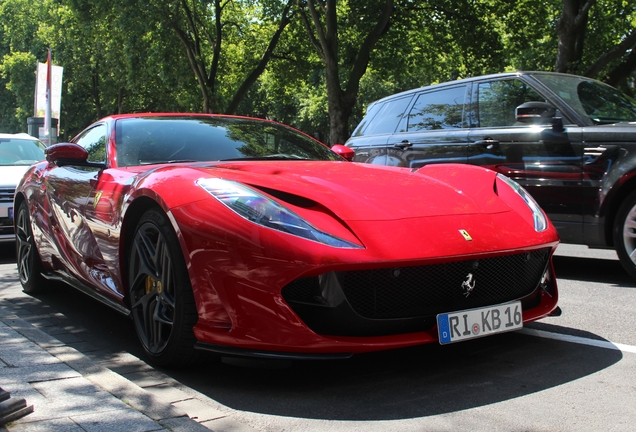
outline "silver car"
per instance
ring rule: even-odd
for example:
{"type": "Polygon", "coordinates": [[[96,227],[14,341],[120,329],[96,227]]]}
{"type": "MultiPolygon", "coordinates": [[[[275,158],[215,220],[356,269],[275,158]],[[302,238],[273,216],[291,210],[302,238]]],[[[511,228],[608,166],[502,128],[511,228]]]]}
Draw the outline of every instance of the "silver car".
{"type": "Polygon", "coordinates": [[[14,210],[13,205],[14,193],[17,185],[30,165],[45,158],[44,153],[45,145],[37,139],[27,134],[22,133],[20,134],[0,134],[0,242],[14,241],[15,237],[13,222],[14,210]]]}

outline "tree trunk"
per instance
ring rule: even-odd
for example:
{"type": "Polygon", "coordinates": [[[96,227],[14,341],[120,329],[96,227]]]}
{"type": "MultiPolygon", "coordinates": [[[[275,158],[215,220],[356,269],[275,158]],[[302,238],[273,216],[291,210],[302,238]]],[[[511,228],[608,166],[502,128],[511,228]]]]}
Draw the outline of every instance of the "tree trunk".
{"type": "Polygon", "coordinates": [[[575,72],[578,65],[582,57],[585,34],[589,10],[596,0],[562,0],[562,14],[557,25],[558,49],[555,70],[562,73],[575,72]]]}
{"type": "Polygon", "coordinates": [[[337,11],[336,6],[338,0],[307,0],[306,6],[312,22],[301,10],[301,18],[306,28],[309,37],[325,65],[327,94],[330,125],[329,144],[345,143],[349,136],[348,123],[357,99],[360,80],[366,71],[373,48],[388,27],[390,18],[393,13],[393,0],[386,0],[383,8],[375,25],[365,37],[352,64],[341,66],[349,68],[346,90],[342,90],[340,75],[340,62],[338,48],[339,41],[338,36],[337,11]]]}
{"type": "Polygon", "coordinates": [[[345,95],[340,86],[339,71],[338,63],[337,59],[329,58],[325,61],[326,69],[326,81],[328,104],[328,110],[330,123],[329,140],[329,144],[343,144],[349,136],[348,125],[348,120],[351,115],[355,100],[352,104],[346,100],[345,95]]]}

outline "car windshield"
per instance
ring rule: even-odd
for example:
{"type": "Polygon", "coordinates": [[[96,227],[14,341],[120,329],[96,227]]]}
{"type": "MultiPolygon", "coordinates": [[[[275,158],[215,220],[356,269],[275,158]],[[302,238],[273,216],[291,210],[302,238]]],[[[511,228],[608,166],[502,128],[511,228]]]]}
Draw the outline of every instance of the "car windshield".
{"type": "Polygon", "coordinates": [[[307,136],[281,124],[254,119],[222,117],[176,117],[140,117],[117,120],[116,125],[117,158],[119,166],[130,166],[150,164],[198,161],[259,160],[341,160],[341,158],[325,146],[307,136]]]}
{"type": "Polygon", "coordinates": [[[603,124],[636,121],[636,102],[622,92],[610,86],[588,78],[565,75],[538,74],[534,76],[563,99],[567,103],[581,115],[588,118],[596,124],[603,124]]]}
{"type": "Polygon", "coordinates": [[[45,148],[44,144],[37,140],[33,139],[11,138],[0,138],[0,166],[6,166],[19,165],[28,166],[44,159],[45,157],[44,152],[45,148]]]}

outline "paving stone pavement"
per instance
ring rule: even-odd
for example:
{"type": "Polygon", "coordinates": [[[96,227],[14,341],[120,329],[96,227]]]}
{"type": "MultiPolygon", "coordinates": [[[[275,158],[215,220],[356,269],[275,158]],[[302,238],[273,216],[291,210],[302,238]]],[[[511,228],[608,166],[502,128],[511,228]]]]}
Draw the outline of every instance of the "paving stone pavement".
{"type": "Polygon", "coordinates": [[[32,413],[0,427],[0,432],[76,431],[141,432],[159,431],[192,432],[222,431],[253,432],[251,427],[233,418],[231,409],[181,384],[128,353],[106,353],[84,349],[91,344],[79,338],[62,325],[65,317],[51,311],[36,299],[15,294],[15,289],[4,290],[10,282],[0,273],[0,387],[11,394],[11,398],[21,398],[34,408],[32,413]]]}

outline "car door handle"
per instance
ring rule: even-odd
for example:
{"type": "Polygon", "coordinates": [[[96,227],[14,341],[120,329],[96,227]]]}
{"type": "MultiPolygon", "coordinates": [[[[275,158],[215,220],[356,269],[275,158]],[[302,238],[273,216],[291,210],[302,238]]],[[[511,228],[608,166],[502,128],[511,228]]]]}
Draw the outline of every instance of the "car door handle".
{"type": "Polygon", "coordinates": [[[407,140],[403,140],[403,141],[394,144],[395,149],[396,148],[399,148],[403,150],[405,150],[413,146],[413,143],[412,143],[407,140]]]}
{"type": "Polygon", "coordinates": [[[491,150],[497,146],[498,146],[500,141],[489,138],[484,138],[486,139],[478,140],[474,141],[473,144],[479,146],[485,147],[487,150],[491,150]]]}

